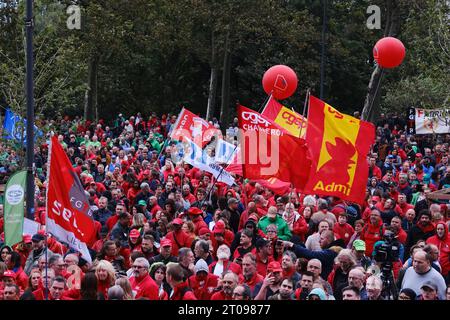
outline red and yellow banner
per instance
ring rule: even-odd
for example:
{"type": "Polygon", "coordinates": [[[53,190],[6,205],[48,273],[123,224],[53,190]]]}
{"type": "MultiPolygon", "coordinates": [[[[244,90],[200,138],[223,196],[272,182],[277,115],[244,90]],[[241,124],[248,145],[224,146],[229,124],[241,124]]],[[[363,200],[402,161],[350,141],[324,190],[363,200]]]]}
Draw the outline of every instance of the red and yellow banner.
{"type": "Polygon", "coordinates": [[[305,138],[306,134],[307,123],[307,119],[301,115],[294,111],[286,107],[281,104],[271,96],[266,106],[261,114],[266,118],[272,121],[278,125],[287,133],[297,137],[305,138]]]}
{"type": "Polygon", "coordinates": [[[329,105],[311,95],[308,119],[308,123],[306,139],[312,162],[309,179],[305,189],[306,193],[334,196],[361,204],[364,200],[368,174],[367,155],[371,146],[374,142],[375,128],[373,124],[341,113],[329,105]]]}

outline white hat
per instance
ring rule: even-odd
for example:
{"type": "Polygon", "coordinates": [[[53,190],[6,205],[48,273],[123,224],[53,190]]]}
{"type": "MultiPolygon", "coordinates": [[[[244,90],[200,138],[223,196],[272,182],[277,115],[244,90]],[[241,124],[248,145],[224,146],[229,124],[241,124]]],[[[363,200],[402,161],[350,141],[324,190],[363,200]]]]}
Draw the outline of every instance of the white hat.
{"type": "Polygon", "coordinates": [[[207,264],[204,259],[199,259],[195,265],[194,269],[195,271],[195,273],[197,273],[201,271],[205,271],[205,272],[209,273],[209,269],[207,264]]]}

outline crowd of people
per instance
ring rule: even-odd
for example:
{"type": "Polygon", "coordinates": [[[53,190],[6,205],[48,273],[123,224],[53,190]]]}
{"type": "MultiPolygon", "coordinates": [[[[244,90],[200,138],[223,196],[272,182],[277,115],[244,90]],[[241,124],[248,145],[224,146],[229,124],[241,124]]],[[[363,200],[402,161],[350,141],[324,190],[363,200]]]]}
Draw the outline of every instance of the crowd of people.
{"type": "MultiPolygon", "coordinates": [[[[423,137],[408,134],[400,118],[381,116],[377,123],[376,140],[368,157],[369,174],[364,205],[360,205],[337,198],[306,194],[294,189],[284,194],[278,194],[260,184],[235,175],[236,184],[231,187],[216,181],[211,175],[180,161],[176,163],[171,156],[174,143],[166,138],[177,117],[170,114],[159,117],[154,113],[146,119],[140,114],[126,118],[120,113],[111,125],[101,120],[97,123],[69,118],[48,121],[45,126],[56,133],[85,189],[92,209],[97,236],[88,246],[92,259],[90,264],[66,244],[42,230],[35,234],[23,236],[23,241],[11,247],[4,245],[3,205],[0,205],[0,230],[2,234],[0,256],[0,298],[6,300],[101,300],[382,300],[387,299],[410,300],[450,300],[450,250],[448,201],[429,198],[431,192],[450,187],[449,136],[423,137]]],[[[45,196],[48,143],[44,141],[35,148],[36,182],[34,221],[45,227],[45,196]]],[[[11,146],[1,145],[0,150],[2,173],[8,175],[17,167],[18,157],[11,146]]],[[[232,134],[237,126],[236,118],[226,132],[232,134]]]]}

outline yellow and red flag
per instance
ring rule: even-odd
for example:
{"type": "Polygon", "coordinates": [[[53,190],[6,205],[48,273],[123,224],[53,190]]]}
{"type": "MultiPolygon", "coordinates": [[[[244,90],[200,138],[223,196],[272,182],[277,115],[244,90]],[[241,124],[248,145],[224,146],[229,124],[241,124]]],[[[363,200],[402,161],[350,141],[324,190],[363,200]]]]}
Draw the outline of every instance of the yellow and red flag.
{"type": "Polygon", "coordinates": [[[368,174],[367,155],[371,146],[374,142],[375,128],[373,124],[341,113],[326,103],[311,95],[308,117],[308,123],[306,139],[312,163],[308,182],[305,188],[306,193],[334,196],[361,204],[364,200],[368,174]]]}
{"type": "Polygon", "coordinates": [[[261,114],[266,118],[272,121],[278,125],[287,133],[297,137],[305,138],[306,134],[307,123],[307,119],[301,115],[294,111],[286,107],[281,104],[271,96],[264,109],[261,114]]]}

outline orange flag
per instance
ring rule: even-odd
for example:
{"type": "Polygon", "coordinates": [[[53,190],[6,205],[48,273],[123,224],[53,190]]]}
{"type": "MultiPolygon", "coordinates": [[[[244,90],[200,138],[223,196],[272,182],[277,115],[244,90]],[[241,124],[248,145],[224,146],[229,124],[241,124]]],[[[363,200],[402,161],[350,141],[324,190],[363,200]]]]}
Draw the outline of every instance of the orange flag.
{"type": "Polygon", "coordinates": [[[292,135],[298,137],[305,138],[306,132],[307,123],[307,119],[301,115],[294,111],[286,107],[281,104],[271,96],[264,109],[261,114],[266,118],[272,121],[282,128],[284,132],[292,135]]]}
{"type": "Polygon", "coordinates": [[[306,193],[334,196],[361,204],[364,200],[368,174],[367,155],[371,146],[374,142],[375,128],[373,124],[341,113],[329,105],[311,95],[310,101],[306,139],[312,163],[308,182],[305,188],[306,193]]]}

